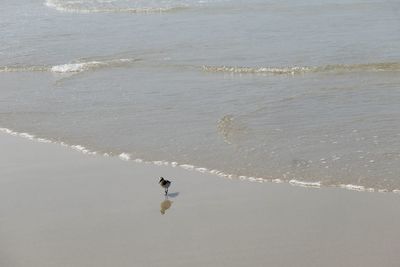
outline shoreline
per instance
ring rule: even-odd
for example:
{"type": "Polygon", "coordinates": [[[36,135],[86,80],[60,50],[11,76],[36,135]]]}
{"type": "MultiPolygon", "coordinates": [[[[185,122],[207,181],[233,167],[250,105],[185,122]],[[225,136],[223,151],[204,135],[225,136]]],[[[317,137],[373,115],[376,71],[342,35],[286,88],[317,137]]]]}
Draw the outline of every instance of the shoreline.
{"type": "Polygon", "coordinates": [[[236,179],[216,179],[215,175],[189,171],[184,169],[122,161],[117,157],[89,156],[56,144],[35,142],[0,132],[1,153],[0,206],[2,211],[0,218],[2,243],[0,242],[0,265],[8,267],[31,266],[257,266],[397,266],[400,232],[398,225],[400,221],[399,200],[397,194],[369,194],[365,192],[356,193],[336,188],[321,188],[317,190],[295,187],[288,184],[260,183],[244,183],[236,179]],[[161,189],[157,183],[159,175],[172,180],[168,204],[161,189]]]}
{"type": "Polygon", "coordinates": [[[20,132],[14,131],[8,128],[0,128],[0,133],[3,133],[24,138],[33,141],[41,143],[49,143],[58,145],[75,150],[87,155],[95,155],[118,158],[121,160],[154,165],[158,166],[179,167],[186,170],[199,172],[201,173],[205,173],[219,177],[230,179],[235,179],[243,181],[263,183],[289,184],[293,186],[318,189],[323,188],[336,188],[345,189],[351,191],[378,193],[389,193],[400,194],[400,189],[379,189],[366,187],[362,185],[349,184],[329,185],[322,184],[320,181],[314,182],[303,181],[294,179],[288,180],[283,180],[279,178],[274,179],[270,179],[259,177],[254,177],[241,175],[229,174],[219,170],[205,168],[189,164],[183,164],[173,161],[172,162],[164,160],[148,161],[141,159],[132,159],[130,154],[123,152],[118,155],[111,155],[108,153],[99,153],[79,144],[72,145],[61,141],[55,141],[48,139],[35,136],[35,135],[24,132],[20,132]]]}

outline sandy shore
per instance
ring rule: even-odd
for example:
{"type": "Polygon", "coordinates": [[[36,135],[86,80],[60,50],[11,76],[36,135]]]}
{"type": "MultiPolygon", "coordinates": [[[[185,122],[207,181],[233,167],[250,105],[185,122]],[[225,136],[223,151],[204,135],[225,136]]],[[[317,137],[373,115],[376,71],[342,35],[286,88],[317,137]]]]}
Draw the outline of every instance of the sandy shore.
{"type": "Polygon", "coordinates": [[[227,179],[177,168],[140,164],[107,157],[87,155],[55,144],[40,143],[0,133],[0,267],[86,266],[265,266],[399,266],[400,256],[400,196],[396,194],[357,192],[334,188],[310,189],[295,187],[285,184],[259,183],[227,179]],[[162,190],[157,183],[159,175],[174,180],[170,192],[169,202],[165,200],[162,190]],[[159,211],[167,208],[164,215],[159,211]]]}

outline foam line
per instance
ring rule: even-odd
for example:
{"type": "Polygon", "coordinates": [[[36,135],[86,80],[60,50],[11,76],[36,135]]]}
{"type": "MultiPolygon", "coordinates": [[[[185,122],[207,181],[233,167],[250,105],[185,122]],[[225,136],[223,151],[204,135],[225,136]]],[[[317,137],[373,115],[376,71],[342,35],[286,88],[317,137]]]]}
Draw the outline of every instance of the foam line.
{"type": "Polygon", "coordinates": [[[213,72],[217,73],[220,72],[224,73],[241,74],[259,74],[282,75],[294,75],[310,73],[338,73],[361,72],[400,72],[400,63],[396,62],[385,62],[383,63],[377,63],[355,64],[342,64],[319,66],[300,66],[278,67],[252,67],[230,66],[213,66],[205,65],[201,67],[204,72],[213,72]]]}
{"type": "MultiPolygon", "coordinates": [[[[253,177],[241,175],[240,177],[233,174],[229,174],[215,169],[209,169],[188,164],[180,164],[176,161],[171,162],[163,160],[159,161],[146,161],[142,159],[132,159],[131,154],[127,153],[119,153],[118,158],[124,161],[131,161],[137,163],[154,164],[152,165],[163,166],[178,167],[190,171],[196,171],[202,173],[206,173],[225,178],[230,179],[236,178],[243,181],[262,183],[267,182],[280,183],[284,183],[286,182],[291,185],[296,186],[310,188],[322,188],[322,182],[310,182],[293,179],[286,181],[279,179],[267,179],[260,177],[253,177]]],[[[0,132],[24,138],[33,141],[44,143],[52,143],[73,149],[87,155],[101,155],[107,157],[112,156],[108,153],[100,153],[91,150],[81,145],[71,145],[64,142],[54,141],[48,139],[37,137],[31,134],[23,132],[18,132],[5,128],[0,128],[0,132]]],[[[378,192],[382,193],[391,192],[396,194],[400,194],[400,189],[388,190],[390,189],[382,189],[366,188],[362,185],[344,184],[338,185],[326,185],[326,187],[337,187],[348,190],[362,192],[378,192]]]]}
{"type": "Polygon", "coordinates": [[[164,4],[164,6],[141,6],[143,7],[118,6],[112,3],[112,1],[92,1],[91,3],[83,2],[78,0],[70,1],[50,0],[46,0],[44,4],[48,7],[56,10],[60,12],[77,13],[85,14],[92,13],[130,13],[135,14],[140,13],[144,14],[153,13],[162,13],[182,9],[188,6],[183,4],[178,4],[173,6],[169,6],[164,4]]]}
{"type": "Polygon", "coordinates": [[[293,179],[289,181],[289,184],[302,187],[315,188],[320,188],[321,186],[321,182],[311,182],[301,181],[293,179]]]}
{"type": "Polygon", "coordinates": [[[128,58],[123,58],[119,59],[101,60],[87,61],[83,61],[63,64],[51,66],[27,66],[23,65],[7,66],[0,66],[0,73],[3,72],[42,72],[65,73],[76,73],[104,68],[111,67],[119,67],[126,66],[138,60],[129,58],[128,58]]]}

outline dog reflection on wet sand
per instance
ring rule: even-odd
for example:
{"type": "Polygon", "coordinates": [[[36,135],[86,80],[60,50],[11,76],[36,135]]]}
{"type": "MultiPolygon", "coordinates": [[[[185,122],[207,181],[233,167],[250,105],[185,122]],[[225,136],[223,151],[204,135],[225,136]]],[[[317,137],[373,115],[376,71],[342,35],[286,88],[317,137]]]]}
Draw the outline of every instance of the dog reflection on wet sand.
{"type": "Polygon", "coordinates": [[[167,198],[162,202],[161,201],[160,208],[161,208],[160,211],[163,216],[168,208],[169,209],[172,205],[173,202],[171,201],[167,198]]]}

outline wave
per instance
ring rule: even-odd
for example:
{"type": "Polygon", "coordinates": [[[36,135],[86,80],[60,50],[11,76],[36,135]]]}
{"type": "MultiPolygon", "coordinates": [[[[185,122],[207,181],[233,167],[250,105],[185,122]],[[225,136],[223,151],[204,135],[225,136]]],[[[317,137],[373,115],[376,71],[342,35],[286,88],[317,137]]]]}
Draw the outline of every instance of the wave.
{"type": "MultiPolygon", "coordinates": [[[[379,63],[357,64],[344,65],[346,64],[328,65],[315,67],[303,66],[281,67],[248,67],[226,66],[212,66],[204,65],[200,68],[205,72],[241,74],[279,75],[294,75],[310,73],[339,73],[362,72],[400,72],[400,63],[393,62],[395,63],[379,63]]],[[[22,65],[0,66],[0,72],[44,72],[49,71],[55,73],[76,73],[110,67],[122,67],[127,66],[140,60],[141,59],[129,58],[120,58],[116,59],[82,60],[74,62],[52,66],[40,65],[22,65]]],[[[190,66],[191,69],[198,69],[200,66],[190,66]]]]}
{"type": "Polygon", "coordinates": [[[80,72],[98,69],[100,68],[111,67],[117,67],[124,66],[129,65],[127,64],[137,61],[134,59],[112,59],[114,60],[95,61],[81,62],[65,64],[53,66],[51,67],[50,71],[57,73],[63,73],[80,72]]]}
{"type": "Polygon", "coordinates": [[[27,66],[23,65],[7,66],[0,66],[0,72],[42,72],[65,73],[77,73],[86,71],[95,70],[100,68],[113,67],[118,67],[127,66],[132,63],[138,61],[137,59],[113,59],[109,60],[87,61],[50,66],[27,66]]]}
{"type": "MultiPolygon", "coordinates": [[[[366,192],[393,193],[400,194],[400,189],[384,189],[366,188],[361,185],[348,184],[330,185],[325,185],[319,181],[314,182],[295,180],[297,179],[285,180],[277,178],[273,179],[269,178],[253,177],[241,175],[241,176],[230,174],[214,169],[210,169],[188,164],[181,164],[174,161],[170,162],[165,160],[151,161],[147,161],[139,158],[133,159],[129,153],[124,152],[115,156],[124,161],[132,161],[137,163],[150,164],[161,166],[179,167],[189,171],[196,171],[202,173],[206,173],[228,179],[238,179],[242,181],[255,182],[259,183],[270,182],[278,184],[285,182],[293,186],[318,189],[324,186],[327,187],[332,187],[345,189],[353,191],[366,192]]],[[[5,128],[0,128],[0,132],[16,136],[43,143],[52,143],[67,147],[87,155],[99,155],[107,157],[113,156],[111,155],[113,154],[94,151],[81,145],[73,145],[58,141],[54,141],[49,139],[37,137],[35,135],[23,132],[18,132],[5,128]]]]}
{"type": "Polygon", "coordinates": [[[269,67],[245,67],[223,66],[209,66],[205,65],[201,68],[206,72],[225,72],[229,73],[252,74],[296,74],[308,72],[311,70],[309,67],[285,67],[281,68],[269,67]]]}
{"type": "Polygon", "coordinates": [[[52,68],[44,66],[21,66],[15,65],[17,66],[0,66],[0,73],[3,72],[41,72],[48,71],[52,68]]]}
{"type": "Polygon", "coordinates": [[[158,6],[153,5],[147,1],[140,0],[132,1],[127,1],[123,4],[117,1],[113,0],[85,0],[87,1],[79,0],[46,0],[45,5],[56,10],[61,12],[78,13],[145,13],[162,13],[187,8],[188,6],[184,1],[178,1],[173,4],[167,2],[163,2],[158,6]]]}
{"type": "Polygon", "coordinates": [[[292,75],[310,73],[336,73],[359,72],[400,72],[400,63],[394,62],[388,63],[377,63],[355,64],[339,64],[320,66],[303,66],[281,67],[249,67],[227,66],[210,66],[206,65],[202,66],[203,71],[208,72],[219,72],[243,74],[255,74],[288,75],[292,75]]]}

